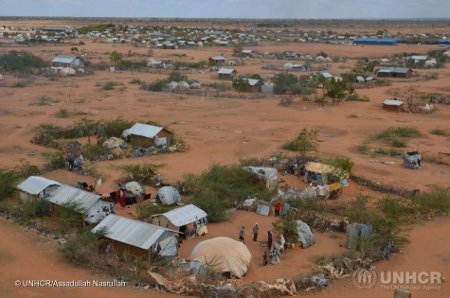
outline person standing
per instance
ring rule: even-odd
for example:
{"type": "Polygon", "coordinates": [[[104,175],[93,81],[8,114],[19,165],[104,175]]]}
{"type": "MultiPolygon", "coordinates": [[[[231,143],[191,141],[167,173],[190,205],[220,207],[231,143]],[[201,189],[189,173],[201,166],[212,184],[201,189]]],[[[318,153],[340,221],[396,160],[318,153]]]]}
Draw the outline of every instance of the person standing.
{"type": "Polygon", "coordinates": [[[256,242],[258,237],[259,229],[258,223],[255,223],[255,224],[253,228],[253,241],[256,242]]]}
{"type": "Polygon", "coordinates": [[[245,228],[243,225],[239,233],[239,240],[243,242],[245,245],[245,228]]]}
{"type": "Polygon", "coordinates": [[[268,232],[268,236],[267,245],[268,249],[271,249],[272,247],[273,240],[272,238],[272,234],[269,230],[268,232]]]}

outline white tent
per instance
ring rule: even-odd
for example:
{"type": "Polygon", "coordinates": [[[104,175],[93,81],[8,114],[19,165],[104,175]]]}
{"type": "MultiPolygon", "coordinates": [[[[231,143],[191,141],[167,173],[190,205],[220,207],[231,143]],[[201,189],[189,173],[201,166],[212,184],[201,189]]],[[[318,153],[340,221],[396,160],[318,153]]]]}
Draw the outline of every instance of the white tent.
{"type": "Polygon", "coordinates": [[[314,238],[312,232],[310,228],[307,224],[300,220],[297,220],[297,230],[299,242],[301,242],[304,248],[311,246],[315,243],[314,238]]]}
{"type": "Polygon", "coordinates": [[[157,195],[162,204],[165,205],[180,204],[181,202],[181,197],[177,189],[171,186],[165,186],[163,187],[162,187],[158,190],[157,195]]]}
{"type": "Polygon", "coordinates": [[[251,254],[245,244],[239,241],[226,237],[218,237],[199,242],[193,249],[190,259],[192,261],[201,263],[204,266],[208,266],[219,272],[226,273],[230,273],[236,277],[239,278],[246,274],[252,258],[251,254]]]}
{"type": "Polygon", "coordinates": [[[275,188],[278,182],[278,172],[275,168],[265,167],[257,167],[249,166],[244,169],[246,169],[252,172],[260,177],[265,180],[266,184],[266,187],[271,190],[275,188]]]}
{"type": "Polygon", "coordinates": [[[145,195],[145,191],[141,184],[135,181],[130,181],[125,184],[125,187],[128,192],[131,193],[136,196],[143,196],[145,195]]]}

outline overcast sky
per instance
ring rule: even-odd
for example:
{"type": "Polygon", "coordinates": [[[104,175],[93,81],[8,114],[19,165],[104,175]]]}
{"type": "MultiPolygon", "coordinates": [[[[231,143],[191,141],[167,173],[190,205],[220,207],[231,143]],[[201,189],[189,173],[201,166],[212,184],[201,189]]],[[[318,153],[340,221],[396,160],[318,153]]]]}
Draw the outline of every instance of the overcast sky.
{"type": "Polygon", "coordinates": [[[0,0],[0,16],[46,16],[61,17],[65,16],[84,17],[143,17],[172,18],[176,17],[185,18],[318,18],[344,18],[349,19],[376,18],[380,19],[397,18],[450,18],[450,0],[0,0]]]}

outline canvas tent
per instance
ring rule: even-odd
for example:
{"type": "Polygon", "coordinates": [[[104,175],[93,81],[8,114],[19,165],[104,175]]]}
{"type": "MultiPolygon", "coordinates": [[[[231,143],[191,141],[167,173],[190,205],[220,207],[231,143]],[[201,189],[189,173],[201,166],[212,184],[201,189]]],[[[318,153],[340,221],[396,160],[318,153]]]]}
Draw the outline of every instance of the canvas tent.
{"type": "Polygon", "coordinates": [[[180,204],[181,202],[181,197],[177,189],[172,186],[164,186],[159,189],[157,193],[157,200],[158,200],[164,205],[180,204]]]}
{"type": "Polygon", "coordinates": [[[311,230],[309,226],[304,222],[300,220],[297,220],[297,229],[298,239],[302,244],[303,248],[306,248],[313,245],[315,242],[314,243],[314,238],[311,230]]]}
{"type": "Polygon", "coordinates": [[[245,244],[239,241],[226,237],[217,237],[203,241],[197,244],[194,248],[191,255],[190,260],[194,262],[198,262],[204,266],[212,266],[217,272],[228,273],[238,278],[240,278],[246,274],[252,258],[251,254],[245,244]]]}
{"type": "Polygon", "coordinates": [[[174,209],[162,214],[153,215],[150,220],[151,223],[160,226],[179,231],[187,236],[201,235],[207,233],[206,226],[207,220],[207,216],[206,212],[196,206],[192,204],[187,205],[174,209]]]}
{"type": "Polygon", "coordinates": [[[402,154],[404,167],[414,169],[420,168],[421,166],[421,155],[420,153],[416,151],[411,151],[413,152],[404,152],[403,156],[402,154]]]}
{"type": "Polygon", "coordinates": [[[118,242],[127,247],[131,247],[131,251],[135,250],[146,254],[150,257],[151,254],[162,256],[176,256],[178,252],[176,236],[178,232],[140,221],[135,220],[112,214],[110,214],[101,221],[97,226],[92,229],[93,234],[100,231],[105,232],[104,237],[114,241],[113,244],[114,247],[114,242],[118,242]]]}
{"type": "Polygon", "coordinates": [[[45,197],[61,185],[57,182],[43,177],[37,176],[31,176],[16,186],[19,191],[19,197],[22,202],[27,202],[33,199],[40,197],[45,197]]]}
{"type": "Polygon", "coordinates": [[[67,185],[62,184],[55,190],[48,195],[45,199],[57,206],[62,206],[73,203],[79,207],[79,213],[83,214],[86,222],[94,224],[99,222],[106,216],[115,212],[115,208],[114,203],[103,201],[101,196],[91,192],[85,191],[81,189],[67,185]]]}

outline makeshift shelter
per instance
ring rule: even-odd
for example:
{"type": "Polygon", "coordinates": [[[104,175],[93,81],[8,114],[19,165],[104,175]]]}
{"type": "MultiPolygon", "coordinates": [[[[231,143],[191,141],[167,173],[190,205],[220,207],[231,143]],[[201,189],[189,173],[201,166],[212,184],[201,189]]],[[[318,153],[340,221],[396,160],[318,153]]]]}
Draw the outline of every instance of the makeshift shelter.
{"type": "Polygon", "coordinates": [[[195,246],[190,257],[191,262],[199,262],[203,267],[206,266],[210,267],[214,270],[224,273],[228,273],[238,278],[240,278],[246,274],[252,259],[251,254],[245,244],[239,241],[226,237],[218,237],[206,240],[199,243],[195,246]]]}
{"type": "Polygon", "coordinates": [[[178,191],[177,189],[172,186],[164,186],[159,189],[157,193],[157,201],[160,201],[162,205],[167,205],[180,204],[181,202],[181,196],[178,191]]]}
{"type": "Polygon", "coordinates": [[[130,181],[126,183],[124,185],[128,193],[129,193],[136,196],[145,196],[146,193],[142,185],[139,183],[135,181],[130,181]]]}
{"type": "Polygon", "coordinates": [[[53,180],[38,176],[31,176],[19,184],[15,187],[19,190],[19,199],[23,202],[29,202],[40,197],[45,197],[51,192],[58,188],[61,184],[53,180]]]}
{"type": "Polygon", "coordinates": [[[170,146],[171,139],[172,133],[165,129],[165,128],[147,124],[139,123],[135,123],[132,127],[123,131],[122,137],[129,139],[146,139],[151,140],[153,144],[157,146],[162,147],[170,146]]]}
{"type": "Polygon", "coordinates": [[[385,110],[398,112],[402,111],[404,106],[404,102],[403,101],[396,98],[390,98],[392,99],[387,99],[383,101],[383,109],[385,110]]]}
{"type": "Polygon", "coordinates": [[[244,169],[248,170],[255,174],[261,178],[266,182],[266,186],[269,190],[273,190],[277,185],[278,181],[278,173],[277,169],[268,167],[260,167],[248,166],[244,168],[244,169]]]}
{"type": "Polygon", "coordinates": [[[78,209],[77,211],[83,215],[86,222],[94,224],[99,222],[108,215],[115,213],[115,208],[114,203],[110,202],[104,201],[100,195],[67,185],[62,184],[55,190],[48,195],[45,199],[52,203],[55,206],[64,206],[67,204],[75,204],[78,209]]]}
{"type": "Polygon", "coordinates": [[[302,248],[306,248],[313,245],[315,243],[313,235],[311,230],[309,226],[304,222],[300,220],[297,220],[297,227],[298,241],[302,243],[302,248]]]}
{"type": "Polygon", "coordinates": [[[356,250],[359,248],[359,244],[362,238],[364,238],[369,237],[372,233],[372,225],[366,224],[354,223],[348,225],[346,231],[347,229],[347,248],[356,250]]]}
{"type": "Polygon", "coordinates": [[[178,255],[177,238],[177,233],[178,232],[147,223],[112,214],[111,214],[106,217],[96,226],[92,230],[93,233],[102,232],[105,238],[112,240],[112,246],[117,249],[128,250],[138,255],[148,257],[149,261],[152,256],[168,256],[170,257],[178,255]]]}
{"type": "Polygon", "coordinates": [[[207,222],[207,216],[206,212],[191,203],[182,207],[174,209],[162,214],[153,215],[150,220],[151,223],[156,225],[178,231],[183,234],[184,237],[193,237],[191,236],[206,234],[207,232],[206,226],[207,222]]]}
{"type": "Polygon", "coordinates": [[[305,170],[304,181],[307,183],[312,183],[316,185],[320,185],[322,186],[327,184],[328,182],[328,174],[332,173],[334,170],[334,168],[328,165],[316,162],[308,162],[305,166],[305,170]]]}
{"type": "Polygon", "coordinates": [[[392,77],[407,78],[411,77],[412,73],[412,69],[411,68],[397,67],[391,67],[387,68],[384,68],[377,71],[377,76],[380,77],[392,77]]]}
{"type": "Polygon", "coordinates": [[[413,152],[404,152],[402,155],[403,159],[403,163],[404,167],[412,169],[416,169],[421,167],[421,153],[416,151],[411,151],[413,152]]]}
{"type": "Polygon", "coordinates": [[[256,213],[262,215],[268,216],[270,213],[271,207],[270,209],[270,204],[267,203],[263,201],[258,201],[256,205],[256,213]]]}

